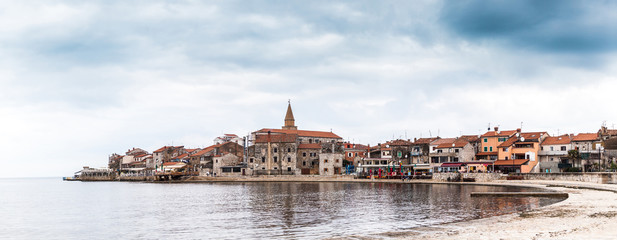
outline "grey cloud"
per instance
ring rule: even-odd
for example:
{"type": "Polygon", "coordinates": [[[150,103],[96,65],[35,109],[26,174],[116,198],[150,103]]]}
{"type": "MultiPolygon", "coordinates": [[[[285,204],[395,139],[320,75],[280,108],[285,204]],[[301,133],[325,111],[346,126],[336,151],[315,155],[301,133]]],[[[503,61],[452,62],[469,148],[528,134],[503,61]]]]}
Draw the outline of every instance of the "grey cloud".
{"type": "Polygon", "coordinates": [[[472,41],[490,41],[499,43],[504,42],[514,49],[527,49],[547,53],[596,54],[617,49],[617,24],[612,13],[606,9],[615,9],[615,2],[563,1],[552,0],[542,1],[484,1],[468,0],[466,1],[446,1],[441,12],[441,22],[449,29],[459,35],[472,41]]]}

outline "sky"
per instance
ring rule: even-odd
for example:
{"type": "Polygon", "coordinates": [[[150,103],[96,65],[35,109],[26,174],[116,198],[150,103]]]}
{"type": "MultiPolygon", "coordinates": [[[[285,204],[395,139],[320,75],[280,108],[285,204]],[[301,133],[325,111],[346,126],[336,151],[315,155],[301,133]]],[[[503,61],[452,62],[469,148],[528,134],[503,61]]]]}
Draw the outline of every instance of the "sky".
{"type": "Polygon", "coordinates": [[[228,133],[244,135],[262,128],[280,128],[290,99],[298,128],[308,130],[332,131],[348,141],[372,145],[394,139],[409,139],[432,136],[453,137],[463,134],[483,134],[489,126],[527,131],[545,131],[552,135],[597,131],[604,122],[610,129],[617,121],[615,98],[617,91],[617,1],[477,1],[473,0],[431,1],[164,1],[160,0],[128,1],[25,0],[0,2],[0,153],[0,177],[29,177],[70,176],[84,166],[105,167],[110,154],[137,147],[152,151],[166,145],[182,145],[193,148],[211,146],[215,137],[228,133]]]}

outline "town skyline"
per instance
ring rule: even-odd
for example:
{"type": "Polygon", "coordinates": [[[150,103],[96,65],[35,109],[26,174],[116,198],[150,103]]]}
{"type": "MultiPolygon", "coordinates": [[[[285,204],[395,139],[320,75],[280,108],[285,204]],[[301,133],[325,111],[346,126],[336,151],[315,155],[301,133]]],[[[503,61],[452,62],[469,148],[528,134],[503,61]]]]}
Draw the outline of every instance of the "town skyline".
{"type": "Polygon", "coordinates": [[[373,144],[399,138],[406,139],[439,135],[449,137],[465,134],[482,134],[490,125],[510,130],[522,127],[524,131],[546,131],[552,136],[557,134],[596,132],[605,121],[608,129],[617,123],[617,112],[613,110],[614,93],[617,89],[617,44],[615,3],[607,2],[546,1],[541,4],[531,1],[504,2],[458,1],[371,2],[367,1],[315,1],[309,4],[296,2],[227,2],[157,1],[120,4],[98,1],[83,3],[59,0],[54,2],[41,1],[0,3],[7,11],[0,14],[0,147],[6,153],[1,160],[0,177],[67,176],[83,166],[104,166],[109,153],[136,146],[151,151],[166,145],[209,146],[214,138],[226,133],[245,135],[262,128],[279,128],[289,98],[299,128],[335,132],[347,141],[363,144],[373,144]],[[14,171],[26,167],[29,172],[14,171]]]}

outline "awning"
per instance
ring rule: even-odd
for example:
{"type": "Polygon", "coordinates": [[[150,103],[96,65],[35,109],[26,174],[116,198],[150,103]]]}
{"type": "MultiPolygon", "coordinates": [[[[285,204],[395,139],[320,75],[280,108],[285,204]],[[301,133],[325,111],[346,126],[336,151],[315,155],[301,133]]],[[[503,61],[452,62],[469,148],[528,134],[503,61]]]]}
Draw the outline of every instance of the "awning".
{"type": "Polygon", "coordinates": [[[442,162],[441,167],[459,167],[464,163],[460,163],[460,162],[458,163],[443,163],[442,162]]]}
{"type": "Polygon", "coordinates": [[[530,160],[526,159],[515,159],[513,160],[496,160],[494,163],[495,166],[519,166],[524,164],[528,162],[530,160]]]}

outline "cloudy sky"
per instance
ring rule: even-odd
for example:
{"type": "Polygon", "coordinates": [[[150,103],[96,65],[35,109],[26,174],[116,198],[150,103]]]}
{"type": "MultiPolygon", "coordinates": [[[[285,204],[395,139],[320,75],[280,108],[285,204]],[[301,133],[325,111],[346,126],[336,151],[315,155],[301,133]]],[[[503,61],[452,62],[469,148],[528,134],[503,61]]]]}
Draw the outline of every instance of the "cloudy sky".
{"type": "Polygon", "coordinates": [[[264,127],[276,128],[282,125],[288,98],[292,104],[297,125],[302,129],[333,131],[348,140],[372,145],[390,139],[484,133],[489,125],[512,130],[522,125],[524,131],[546,131],[552,134],[596,131],[605,120],[610,128],[617,120],[615,98],[617,91],[617,3],[601,1],[316,1],[59,1],[40,1],[3,1],[0,5],[0,125],[1,177],[67,176],[85,166],[106,166],[108,154],[137,147],[152,151],[164,145],[209,146],[214,138],[224,133],[246,134],[264,127]]]}

